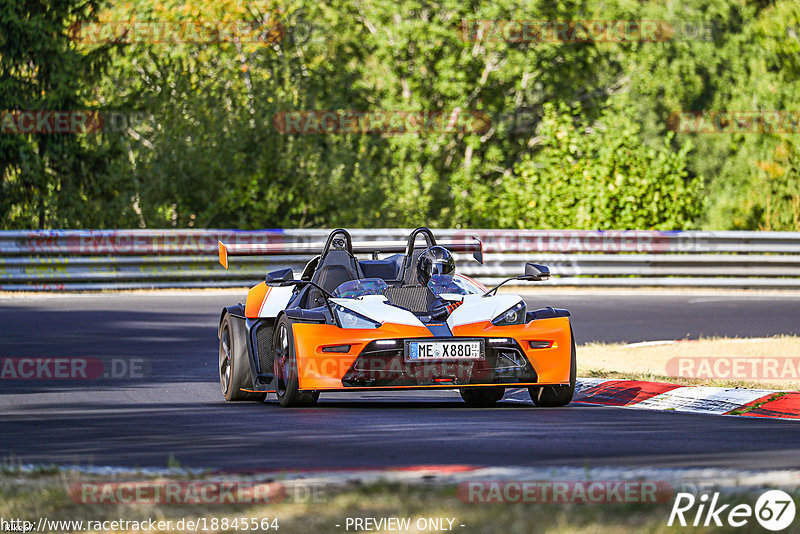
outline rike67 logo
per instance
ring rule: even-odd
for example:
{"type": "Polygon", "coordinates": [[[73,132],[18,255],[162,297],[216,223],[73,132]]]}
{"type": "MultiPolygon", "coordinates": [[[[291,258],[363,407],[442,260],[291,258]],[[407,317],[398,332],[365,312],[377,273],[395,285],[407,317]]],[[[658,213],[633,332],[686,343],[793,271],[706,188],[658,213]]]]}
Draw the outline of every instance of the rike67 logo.
{"type": "Polygon", "coordinates": [[[717,491],[711,496],[705,493],[696,498],[693,494],[681,492],[677,494],[667,525],[672,526],[676,523],[682,527],[693,526],[716,526],[721,527],[725,525],[733,527],[740,527],[746,525],[754,518],[764,528],[771,531],[782,531],[791,525],[795,517],[796,511],[795,503],[790,495],[780,490],[768,490],[760,496],[753,507],[748,504],[739,504],[732,507],[728,504],[719,504],[720,495],[717,491]]]}

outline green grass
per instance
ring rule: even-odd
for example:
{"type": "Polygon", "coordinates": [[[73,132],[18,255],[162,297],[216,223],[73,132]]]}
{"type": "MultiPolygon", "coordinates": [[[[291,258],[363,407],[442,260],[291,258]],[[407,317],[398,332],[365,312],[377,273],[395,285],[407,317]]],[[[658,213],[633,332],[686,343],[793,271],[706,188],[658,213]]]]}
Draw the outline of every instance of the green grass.
{"type": "MultiPolygon", "coordinates": [[[[454,532],[473,533],[621,533],[673,533],[681,530],[666,526],[671,504],[483,504],[462,502],[453,486],[425,484],[410,485],[397,483],[353,484],[342,487],[326,487],[317,499],[302,499],[266,505],[124,505],[114,504],[92,505],[73,502],[67,490],[74,482],[124,480],[110,477],[88,477],[71,471],[38,476],[0,475],[0,517],[19,518],[36,521],[40,517],[63,520],[118,520],[141,521],[151,517],[176,522],[181,518],[216,517],[278,518],[279,534],[344,532],[345,518],[350,517],[410,517],[413,525],[417,518],[454,518],[454,532]]],[[[691,532],[761,532],[756,526],[750,525],[737,529],[714,529],[694,528],[691,532]]],[[[724,496],[724,503],[754,502],[755,496],[724,496]]],[[[138,481],[154,478],[138,477],[138,481]]]]}

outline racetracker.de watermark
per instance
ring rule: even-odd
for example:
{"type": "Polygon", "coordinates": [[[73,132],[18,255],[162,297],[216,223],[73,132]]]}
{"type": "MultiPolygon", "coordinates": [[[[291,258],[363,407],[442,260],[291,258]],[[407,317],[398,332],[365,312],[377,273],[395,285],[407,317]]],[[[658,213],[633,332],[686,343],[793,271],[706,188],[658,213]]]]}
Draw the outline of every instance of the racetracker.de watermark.
{"type": "Polygon", "coordinates": [[[139,379],[151,375],[151,367],[149,361],[143,358],[133,358],[117,357],[105,359],[93,357],[2,357],[0,361],[0,380],[88,380],[111,379],[139,379]]]}
{"type": "Polygon", "coordinates": [[[60,111],[46,110],[0,110],[0,134],[92,134],[102,132],[128,132],[130,128],[155,128],[157,124],[156,118],[152,113],[144,111],[128,111],[64,110],[60,111]]]}
{"type": "Polygon", "coordinates": [[[153,480],[149,481],[106,482],[78,482],[71,485],[68,492],[71,500],[77,504],[98,505],[139,505],[143,504],[188,505],[263,504],[271,504],[284,502],[299,503],[316,503],[325,501],[325,489],[322,485],[298,483],[286,484],[278,482],[206,480],[183,481],[169,480],[153,480]]]}
{"type": "Polygon", "coordinates": [[[102,130],[102,118],[99,112],[95,111],[75,110],[67,111],[33,110],[2,110],[0,114],[0,133],[7,134],[43,134],[47,133],[60,134],[72,133],[77,134],[93,133],[102,130]]]}
{"type": "Polygon", "coordinates": [[[712,41],[716,32],[712,24],[700,21],[634,20],[591,19],[579,20],[533,20],[511,19],[463,19],[460,29],[461,38],[468,42],[544,43],[578,43],[601,42],[627,43],[640,42],[663,42],[681,40],[712,41]]]}
{"type": "Polygon", "coordinates": [[[208,44],[237,42],[246,43],[272,44],[281,40],[285,34],[285,27],[274,18],[265,18],[264,22],[238,20],[232,21],[209,21],[205,20],[183,21],[106,21],[77,23],[70,28],[70,36],[73,41],[85,44],[127,43],[208,44]]]}
{"type": "Polygon", "coordinates": [[[669,129],[678,133],[708,134],[752,133],[793,134],[800,133],[800,111],[775,110],[749,111],[724,110],[718,111],[710,110],[706,111],[677,111],[670,113],[667,119],[667,125],[669,129]]]}
{"type": "Polygon", "coordinates": [[[275,114],[272,122],[276,131],[283,134],[387,134],[391,135],[440,133],[453,134],[481,134],[488,131],[492,121],[487,113],[455,109],[442,111],[411,111],[391,110],[369,111],[345,110],[317,111],[286,111],[275,114]]]}
{"type": "Polygon", "coordinates": [[[751,380],[800,380],[800,357],[732,357],[728,356],[714,357],[674,357],[666,362],[666,376],[677,378],[716,379],[751,380]]]}
{"type": "MultiPolygon", "coordinates": [[[[294,238],[290,241],[281,231],[262,231],[258,232],[177,230],[168,232],[147,230],[122,230],[78,231],[39,230],[29,232],[27,238],[19,242],[16,252],[34,254],[45,251],[50,254],[77,255],[90,255],[95,256],[107,254],[131,255],[148,254],[208,254],[217,253],[219,240],[230,245],[246,244],[264,248],[265,253],[277,249],[284,250],[307,245],[301,238],[294,238]]],[[[317,243],[315,239],[311,238],[312,242],[317,243]]]]}
{"type": "MultiPolygon", "coordinates": [[[[443,385],[450,384],[465,384],[472,380],[488,379],[493,376],[494,369],[485,365],[483,361],[461,360],[439,360],[406,362],[401,357],[361,356],[354,362],[352,353],[356,353],[362,348],[348,345],[345,353],[340,356],[317,356],[304,359],[298,363],[300,375],[345,376],[348,381],[368,381],[397,379],[401,377],[427,383],[443,385]]],[[[532,380],[530,371],[522,362],[518,367],[506,369],[502,376],[510,380],[525,379],[532,380]]],[[[398,350],[399,345],[387,348],[391,352],[398,350]]],[[[393,344],[394,340],[378,340],[393,344]]]]}
{"type": "Polygon", "coordinates": [[[474,243],[475,238],[481,241],[483,250],[488,253],[501,252],[546,252],[563,253],[596,252],[612,253],[643,252],[655,253],[668,252],[688,252],[697,250],[702,247],[696,236],[690,233],[666,231],[628,230],[595,231],[569,230],[458,230],[453,236],[452,241],[459,243],[474,243]]]}
{"type": "Polygon", "coordinates": [[[521,481],[475,481],[463,482],[458,485],[457,494],[460,500],[469,503],[537,503],[582,504],[668,503],[674,495],[674,487],[667,482],[661,481],[521,481]]]}

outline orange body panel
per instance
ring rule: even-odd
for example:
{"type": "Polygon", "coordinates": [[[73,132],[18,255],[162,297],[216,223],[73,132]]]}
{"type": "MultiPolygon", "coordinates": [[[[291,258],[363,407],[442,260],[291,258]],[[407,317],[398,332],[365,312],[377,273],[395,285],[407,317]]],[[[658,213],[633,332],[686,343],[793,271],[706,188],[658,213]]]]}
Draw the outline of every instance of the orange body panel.
{"type": "Polygon", "coordinates": [[[245,305],[245,317],[250,318],[258,318],[261,308],[271,289],[265,282],[262,282],[251,288],[248,292],[245,305]]]}
{"type": "Polygon", "coordinates": [[[384,323],[379,329],[343,329],[334,325],[297,323],[293,327],[300,389],[343,389],[342,379],[366,344],[374,340],[385,339],[434,337],[432,333],[425,327],[384,323]],[[322,346],[351,345],[348,353],[322,353],[322,346]]]}
{"type": "MultiPolygon", "coordinates": [[[[311,390],[352,389],[356,390],[365,388],[343,388],[342,380],[366,344],[379,339],[418,338],[434,337],[432,333],[424,327],[386,323],[378,329],[342,329],[334,325],[297,323],[293,327],[300,389],[311,390]],[[350,345],[350,350],[345,353],[322,352],[322,346],[350,345]]],[[[539,384],[558,384],[570,382],[571,343],[569,318],[554,318],[533,321],[525,325],[507,326],[496,326],[489,322],[482,322],[459,326],[452,331],[454,335],[460,337],[505,337],[517,340],[537,373],[539,384]],[[553,342],[551,347],[543,349],[531,349],[527,341],[544,340],[553,342]]],[[[388,389],[454,387],[453,385],[441,386],[403,386],[385,387],[388,389]]],[[[521,384],[508,384],[513,387],[521,384]]]]}
{"type": "Polygon", "coordinates": [[[474,323],[458,326],[453,329],[453,335],[461,337],[507,337],[515,339],[522,347],[523,351],[537,373],[539,383],[545,384],[568,383],[570,378],[571,350],[571,339],[569,319],[565,317],[534,320],[524,325],[496,326],[489,321],[474,323]],[[552,347],[541,349],[531,349],[528,341],[535,340],[553,341],[552,347]]]}

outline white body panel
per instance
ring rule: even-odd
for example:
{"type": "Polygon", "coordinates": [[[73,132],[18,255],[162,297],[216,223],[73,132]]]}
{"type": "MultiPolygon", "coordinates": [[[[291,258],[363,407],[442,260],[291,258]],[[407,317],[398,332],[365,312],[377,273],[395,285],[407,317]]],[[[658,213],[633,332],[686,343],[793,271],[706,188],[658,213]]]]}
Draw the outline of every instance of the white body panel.
{"type": "Polygon", "coordinates": [[[454,310],[447,320],[447,324],[451,329],[457,326],[479,322],[492,320],[500,315],[523,300],[520,296],[503,294],[489,297],[484,297],[481,295],[465,295],[463,298],[463,304],[454,310]]]}
{"type": "MultiPolygon", "coordinates": [[[[523,300],[520,296],[503,294],[484,298],[480,295],[464,295],[463,304],[454,310],[446,321],[451,329],[457,326],[479,322],[490,321],[497,317],[523,300]]],[[[330,299],[331,302],[342,306],[380,323],[384,322],[416,326],[425,326],[413,313],[391,305],[383,295],[369,295],[355,299],[343,298],[330,299]]]]}
{"type": "Polygon", "coordinates": [[[415,326],[425,326],[415,315],[410,312],[394,306],[390,305],[386,297],[382,295],[366,295],[355,299],[347,298],[331,298],[330,302],[340,305],[377,322],[384,323],[384,322],[415,326]]]}
{"type": "Polygon", "coordinates": [[[282,287],[278,286],[276,287],[270,287],[268,292],[260,308],[258,316],[261,318],[273,318],[286,308],[292,296],[293,290],[293,286],[288,286],[282,287]]]}

